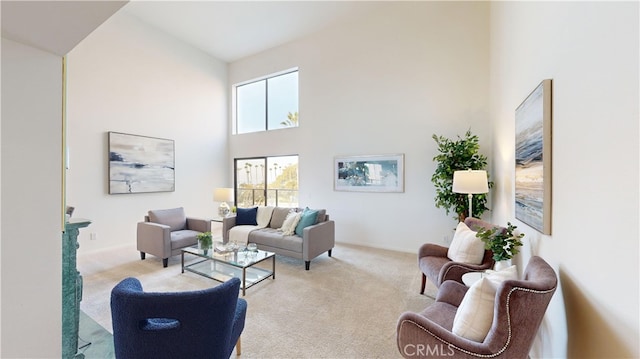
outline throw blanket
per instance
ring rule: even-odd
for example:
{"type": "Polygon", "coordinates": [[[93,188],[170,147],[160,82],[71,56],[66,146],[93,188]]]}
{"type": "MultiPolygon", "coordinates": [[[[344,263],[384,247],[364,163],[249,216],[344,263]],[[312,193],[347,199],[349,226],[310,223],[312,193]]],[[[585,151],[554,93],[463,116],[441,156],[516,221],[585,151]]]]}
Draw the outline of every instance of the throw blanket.
{"type": "Polygon", "coordinates": [[[267,227],[270,221],[273,211],[275,207],[271,206],[262,206],[258,207],[256,221],[258,225],[241,225],[232,227],[229,231],[229,242],[235,242],[240,245],[246,245],[248,242],[248,237],[250,232],[254,230],[267,227]]]}

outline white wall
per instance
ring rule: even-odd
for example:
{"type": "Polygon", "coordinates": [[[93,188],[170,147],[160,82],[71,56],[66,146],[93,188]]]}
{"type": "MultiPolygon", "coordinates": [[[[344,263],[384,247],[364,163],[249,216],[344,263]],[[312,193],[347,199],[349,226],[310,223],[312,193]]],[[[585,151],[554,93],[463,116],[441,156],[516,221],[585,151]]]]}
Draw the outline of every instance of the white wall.
{"type": "Polygon", "coordinates": [[[79,235],[79,255],[104,248],[123,245],[135,246],[136,223],[142,220],[148,210],[183,206],[189,216],[213,217],[217,206],[213,201],[213,188],[231,185],[226,168],[230,168],[226,137],[228,90],[226,64],[160,32],[129,15],[119,12],[108,20],[68,54],[68,142],[70,150],[70,168],[67,172],[67,204],[77,207],[74,216],[91,219],[93,223],[79,235]],[[175,165],[176,181],[175,192],[108,195],[107,131],[121,132],[175,140],[175,165]],[[96,233],[97,240],[90,240],[90,233],[96,233]]]}
{"type": "Polygon", "coordinates": [[[299,154],[300,206],[326,208],[336,223],[336,241],[413,252],[425,241],[442,243],[444,236],[451,235],[456,223],[452,216],[433,206],[435,191],[430,179],[435,169],[436,144],[431,137],[434,133],[454,138],[470,129],[481,138],[481,152],[489,156],[491,148],[488,109],[488,3],[463,3],[421,2],[399,3],[381,2],[377,9],[347,23],[338,23],[316,34],[233,63],[229,65],[229,84],[237,83],[293,67],[299,66],[300,128],[232,136],[230,142],[231,158],[263,155],[299,154]],[[405,153],[405,193],[371,193],[337,192],[333,191],[333,157],[339,155],[391,154],[405,153]]]}
{"type": "Polygon", "coordinates": [[[638,2],[492,2],[491,7],[491,117],[493,121],[494,154],[493,163],[497,185],[493,193],[494,223],[514,221],[514,109],[542,79],[553,78],[553,165],[552,236],[544,236],[519,221],[514,222],[526,234],[525,247],[519,262],[525,263],[531,255],[541,255],[558,270],[561,286],[554,296],[532,357],[607,358],[639,357],[638,291],[639,161],[638,91],[639,35],[638,2]]]}
{"type": "Polygon", "coordinates": [[[61,352],[61,295],[62,173],[62,58],[52,54],[2,38],[2,74],[1,171],[2,175],[1,230],[1,255],[2,331],[0,357],[5,358],[27,357],[32,358],[49,358],[59,356],[61,352]]]}

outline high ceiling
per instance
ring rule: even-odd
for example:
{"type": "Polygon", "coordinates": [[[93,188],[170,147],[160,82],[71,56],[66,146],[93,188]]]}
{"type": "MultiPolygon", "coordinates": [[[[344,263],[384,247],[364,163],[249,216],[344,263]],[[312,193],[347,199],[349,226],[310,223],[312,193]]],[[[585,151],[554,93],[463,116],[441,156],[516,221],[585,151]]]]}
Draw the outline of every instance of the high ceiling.
{"type": "Polygon", "coordinates": [[[131,1],[121,10],[134,16],[226,62],[230,62],[294,40],[319,30],[336,21],[344,19],[374,6],[380,2],[348,1],[131,1]]]}

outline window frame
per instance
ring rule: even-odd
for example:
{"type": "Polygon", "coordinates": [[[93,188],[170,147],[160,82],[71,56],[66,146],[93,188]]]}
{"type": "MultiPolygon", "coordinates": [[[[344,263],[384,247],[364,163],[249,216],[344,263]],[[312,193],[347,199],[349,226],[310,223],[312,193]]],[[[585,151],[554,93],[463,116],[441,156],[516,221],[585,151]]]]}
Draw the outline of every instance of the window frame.
{"type": "MultiPolygon", "coordinates": [[[[232,122],[232,135],[238,135],[261,132],[266,132],[282,129],[284,128],[279,128],[269,129],[269,91],[268,80],[274,78],[294,73],[298,73],[298,108],[295,112],[299,113],[299,67],[295,67],[274,73],[238,83],[232,85],[232,99],[233,103],[232,108],[233,113],[232,114],[233,121],[232,122]],[[265,115],[264,120],[264,130],[245,132],[240,133],[239,130],[238,107],[238,88],[247,85],[259,82],[265,81],[265,107],[264,111],[265,115]]],[[[299,127],[297,125],[292,127],[299,127]]]]}
{"type": "MultiPolygon", "coordinates": [[[[289,190],[296,192],[295,196],[298,200],[296,203],[299,205],[299,195],[300,188],[299,177],[299,154],[289,154],[287,155],[263,156],[239,157],[233,159],[234,177],[233,185],[234,191],[234,202],[237,207],[239,203],[238,197],[240,193],[238,181],[238,175],[239,171],[238,164],[239,161],[249,161],[262,160],[264,164],[264,169],[262,175],[264,179],[269,178],[269,169],[268,164],[275,159],[285,157],[296,157],[297,159],[296,165],[298,166],[297,177],[296,181],[297,185],[297,190],[289,190]]],[[[264,188],[253,189],[252,206],[259,205],[266,205],[280,206],[279,199],[278,190],[287,190],[284,188],[269,189],[269,185],[268,180],[264,180],[264,188]],[[255,191],[260,190],[262,191],[261,195],[264,199],[264,203],[260,204],[260,202],[256,203],[255,198],[256,200],[255,191]],[[269,203],[269,191],[275,191],[275,203],[269,203]]]]}

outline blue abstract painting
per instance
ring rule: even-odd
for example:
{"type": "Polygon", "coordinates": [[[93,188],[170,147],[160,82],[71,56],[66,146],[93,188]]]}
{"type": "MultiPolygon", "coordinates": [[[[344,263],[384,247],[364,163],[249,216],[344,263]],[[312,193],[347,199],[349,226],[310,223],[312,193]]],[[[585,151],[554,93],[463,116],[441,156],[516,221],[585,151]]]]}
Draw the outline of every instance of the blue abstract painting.
{"type": "Polygon", "coordinates": [[[108,132],[109,150],[109,194],[160,192],[168,192],[175,191],[175,163],[174,144],[173,140],[113,132],[108,132]]]}
{"type": "Polygon", "coordinates": [[[515,210],[516,218],[545,234],[550,234],[551,230],[550,221],[551,203],[551,157],[551,80],[543,80],[516,110],[515,135],[515,210]]]}

